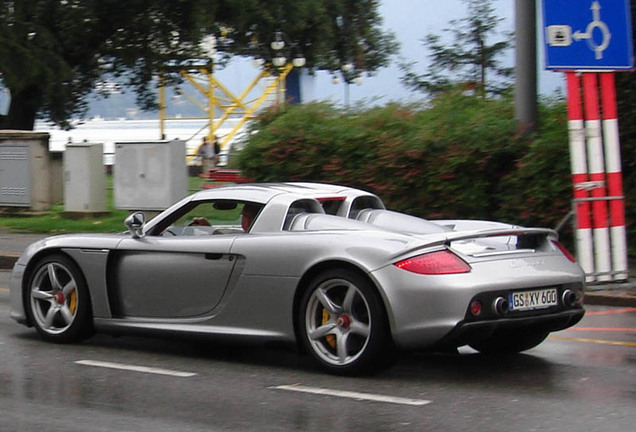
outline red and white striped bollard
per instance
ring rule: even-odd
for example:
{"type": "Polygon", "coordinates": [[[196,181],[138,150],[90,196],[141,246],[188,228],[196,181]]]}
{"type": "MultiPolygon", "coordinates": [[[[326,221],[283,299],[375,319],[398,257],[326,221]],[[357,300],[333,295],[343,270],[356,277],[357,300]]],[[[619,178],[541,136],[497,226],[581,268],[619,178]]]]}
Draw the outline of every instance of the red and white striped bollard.
{"type": "Polygon", "coordinates": [[[580,79],[576,72],[566,72],[567,81],[568,121],[571,169],[575,203],[576,221],[576,229],[575,233],[577,260],[587,275],[587,282],[594,282],[594,263],[592,225],[589,201],[585,201],[589,194],[584,186],[588,181],[586,147],[581,94],[580,79]]]}
{"type": "Polygon", "coordinates": [[[593,219],[594,256],[597,281],[611,281],[611,259],[607,209],[605,186],[605,170],[598,90],[597,73],[585,72],[583,78],[585,124],[587,143],[589,171],[589,180],[594,186],[591,190],[593,219]]]}
{"type": "Polygon", "coordinates": [[[626,242],[625,213],[623,191],[619,131],[614,76],[613,72],[600,74],[602,102],[604,144],[607,170],[607,184],[608,194],[611,198],[609,202],[610,217],[609,221],[610,229],[613,280],[619,281],[628,279],[627,246],[626,242]]]}

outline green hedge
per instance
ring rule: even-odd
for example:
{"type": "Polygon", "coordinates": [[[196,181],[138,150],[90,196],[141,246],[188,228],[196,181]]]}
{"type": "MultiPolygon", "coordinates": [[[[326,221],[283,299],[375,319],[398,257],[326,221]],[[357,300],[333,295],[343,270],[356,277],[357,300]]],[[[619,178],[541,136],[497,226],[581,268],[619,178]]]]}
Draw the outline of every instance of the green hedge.
{"type": "MultiPolygon", "coordinates": [[[[365,110],[344,110],[322,103],[289,106],[267,112],[254,122],[244,149],[238,156],[238,165],[246,175],[258,181],[312,181],[344,184],[369,190],[379,195],[391,209],[431,219],[446,218],[493,219],[517,224],[554,227],[570,212],[572,195],[565,104],[557,99],[541,103],[541,133],[530,138],[519,133],[514,116],[514,105],[512,99],[489,100],[459,93],[450,93],[433,100],[426,106],[407,106],[394,104],[365,110]]],[[[633,179],[626,179],[626,187],[634,184],[633,179]]]]}
{"type": "Polygon", "coordinates": [[[532,140],[527,143],[515,163],[515,168],[501,180],[498,191],[501,201],[495,217],[528,226],[541,226],[556,227],[572,208],[572,193],[571,174],[567,128],[567,118],[565,107],[561,102],[541,106],[541,132],[532,140]]]}

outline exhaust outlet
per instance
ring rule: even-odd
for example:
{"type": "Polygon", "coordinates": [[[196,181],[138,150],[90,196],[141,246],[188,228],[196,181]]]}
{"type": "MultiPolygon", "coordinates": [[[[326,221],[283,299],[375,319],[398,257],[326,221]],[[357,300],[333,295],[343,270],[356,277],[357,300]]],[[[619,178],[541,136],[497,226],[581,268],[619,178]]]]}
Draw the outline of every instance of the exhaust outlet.
{"type": "Polygon", "coordinates": [[[569,307],[573,307],[576,305],[578,298],[576,293],[570,290],[565,290],[562,295],[562,301],[564,306],[569,307]]]}
{"type": "Polygon", "coordinates": [[[492,308],[493,313],[501,317],[505,316],[508,313],[509,309],[509,305],[508,301],[504,298],[502,297],[498,297],[493,301],[492,308]]]}

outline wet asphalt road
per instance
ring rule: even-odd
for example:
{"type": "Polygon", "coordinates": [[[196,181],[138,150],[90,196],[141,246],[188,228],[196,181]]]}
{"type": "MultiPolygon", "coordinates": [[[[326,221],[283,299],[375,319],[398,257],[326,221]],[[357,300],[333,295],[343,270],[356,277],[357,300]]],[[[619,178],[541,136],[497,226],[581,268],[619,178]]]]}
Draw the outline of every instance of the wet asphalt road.
{"type": "Polygon", "coordinates": [[[636,308],[588,307],[588,314],[575,329],[556,333],[542,345],[522,355],[506,359],[486,358],[467,348],[459,354],[405,354],[392,369],[373,377],[345,378],[327,375],[314,368],[308,358],[284,349],[223,345],[189,341],[99,335],[80,345],[58,345],[42,342],[33,329],[22,327],[9,318],[8,272],[0,272],[0,431],[203,431],[578,431],[631,431],[636,420],[636,308]],[[296,390],[316,391],[348,391],[356,394],[314,394],[296,390]],[[156,369],[126,370],[113,368],[130,366],[156,369]]]}

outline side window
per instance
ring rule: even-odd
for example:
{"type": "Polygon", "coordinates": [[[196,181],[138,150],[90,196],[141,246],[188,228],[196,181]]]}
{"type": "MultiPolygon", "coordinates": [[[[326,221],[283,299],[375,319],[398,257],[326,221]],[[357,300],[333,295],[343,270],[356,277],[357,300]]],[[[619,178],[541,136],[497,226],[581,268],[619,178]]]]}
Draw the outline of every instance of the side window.
{"type": "Polygon", "coordinates": [[[298,200],[291,205],[288,210],[283,226],[283,230],[289,230],[293,220],[297,215],[305,213],[324,213],[324,210],[318,202],[314,200],[298,200]]]}
{"type": "Polygon", "coordinates": [[[260,205],[230,200],[218,200],[194,203],[170,221],[166,221],[163,228],[159,229],[159,235],[166,236],[193,236],[235,234],[247,232],[260,210],[260,205]]]}
{"type": "Polygon", "coordinates": [[[353,219],[357,219],[359,212],[365,209],[384,209],[384,207],[377,197],[373,196],[362,196],[355,199],[352,204],[349,213],[348,218],[353,219]]]}
{"type": "Polygon", "coordinates": [[[344,199],[326,199],[324,200],[319,200],[326,214],[335,215],[337,215],[339,210],[342,205],[344,201],[344,199]]]}

